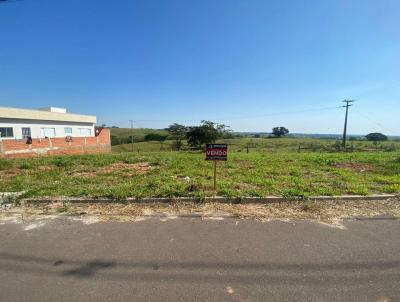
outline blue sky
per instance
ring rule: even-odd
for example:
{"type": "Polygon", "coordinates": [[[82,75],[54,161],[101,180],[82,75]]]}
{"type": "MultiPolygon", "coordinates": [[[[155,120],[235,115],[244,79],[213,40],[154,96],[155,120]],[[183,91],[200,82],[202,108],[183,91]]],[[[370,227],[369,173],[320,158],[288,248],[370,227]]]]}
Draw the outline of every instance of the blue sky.
{"type": "Polygon", "coordinates": [[[360,134],[376,131],[400,135],[400,1],[350,0],[301,1],[173,0],[146,1],[120,0],[116,1],[86,0],[55,1],[51,0],[15,0],[0,4],[0,106],[31,108],[54,106],[67,107],[70,112],[97,115],[99,123],[129,127],[129,119],[135,120],[135,127],[164,127],[176,120],[184,124],[195,124],[204,119],[227,123],[236,131],[270,131],[273,126],[286,126],[293,132],[324,133],[341,133],[344,114],[343,108],[337,108],[343,99],[357,99],[350,113],[349,132],[360,134]]]}

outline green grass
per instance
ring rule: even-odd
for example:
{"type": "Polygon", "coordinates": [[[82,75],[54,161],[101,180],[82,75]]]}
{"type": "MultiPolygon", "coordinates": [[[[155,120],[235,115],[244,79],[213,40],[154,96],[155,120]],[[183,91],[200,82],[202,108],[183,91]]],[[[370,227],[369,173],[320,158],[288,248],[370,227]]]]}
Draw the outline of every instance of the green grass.
{"type": "MultiPolygon", "coordinates": [[[[283,151],[298,152],[300,146],[300,152],[318,152],[337,151],[336,147],[341,145],[341,141],[330,139],[299,138],[294,137],[288,137],[284,138],[241,138],[220,140],[221,143],[226,143],[230,145],[230,150],[246,152],[248,146],[250,151],[271,152],[281,152],[283,151]]],[[[390,141],[382,142],[375,146],[373,142],[365,141],[348,141],[348,148],[352,148],[356,151],[368,150],[371,151],[396,151],[400,150],[400,141],[390,141]]]]}
{"type": "Polygon", "coordinates": [[[116,145],[112,146],[112,151],[115,152],[131,152],[133,146],[133,151],[136,152],[145,152],[166,151],[170,151],[174,148],[172,146],[173,142],[172,140],[168,140],[162,143],[157,141],[140,142],[132,144],[128,144],[116,145]]]}
{"type": "Polygon", "coordinates": [[[144,139],[145,135],[150,134],[157,134],[165,136],[169,135],[168,134],[167,130],[159,129],[137,128],[132,129],[128,128],[112,128],[110,129],[110,133],[112,140],[112,145],[121,145],[130,141],[129,137],[133,135],[134,141],[135,142],[140,142],[144,141],[144,139]]]}
{"type": "Polygon", "coordinates": [[[140,128],[136,128],[132,129],[128,128],[111,128],[110,131],[111,131],[111,135],[118,137],[128,137],[133,134],[136,137],[141,138],[143,139],[146,134],[157,134],[166,135],[169,133],[168,132],[162,129],[158,129],[140,128]]]}
{"type": "MultiPolygon", "coordinates": [[[[212,189],[213,177],[212,163],[204,160],[204,154],[197,152],[125,152],[108,154],[43,157],[28,159],[0,159],[0,191],[26,191],[26,196],[84,196],[117,198],[132,197],[148,197],[209,196],[214,194],[212,189]],[[139,171],[135,163],[149,163],[152,168],[144,173],[139,171]]],[[[355,152],[351,153],[291,152],[281,146],[283,151],[277,152],[252,151],[248,154],[234,150],[230,152],[228,161],[218,163],[218,195],[227,196],[264,196],[269,195],[298,196],[352,194],[400,193],[400,152],[355,152]]]]}
{"type": "MultiPolygon", "coordinates": [[[[244,138],[224,139],[218,140],[219,143],[228,143],[230,151],[239,152],[247,152],[247,147],[249,148],[249,152],[298,152],[300,146],[300,152],[336,152],[336,145],[342,145],[340,141],[329,139],[297,138],[281,138],[277,139],[265,138],[244,138]]],[[[365,141],[348,141],[348,147],[354,149],[354,151],[392,151],[390,152],[400,151],[400,141],[390,141],[382,142],[375,146],[373,142],[365,141]]],[[[138,142],[133,144],[133,148],[134,152],[138,152],[171,151],[173,140],[167,140],[161,146],[160,142],[138,142]]],[[[112,147],[115,152],[128,152],[132,150],[132,144],[123,144],[121,145],[116,145],[112,147]]],[[[184,140],[184,148],[187,147],[184,140]]]]}

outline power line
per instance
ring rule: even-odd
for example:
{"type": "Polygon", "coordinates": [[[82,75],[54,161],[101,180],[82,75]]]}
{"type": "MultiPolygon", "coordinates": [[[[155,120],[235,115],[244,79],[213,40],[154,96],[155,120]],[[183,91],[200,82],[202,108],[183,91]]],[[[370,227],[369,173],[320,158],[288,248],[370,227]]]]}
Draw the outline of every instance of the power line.
{"type": "MultiPolygon", "coordinates": [[[[333,116],[334,118],[328,123],[324,123],[329,126],[323,131],[327,131],[325,132],[328,133],[334,128],[337,128],[338,126],[337,124],[340,116],[342,115],[342,111],[340,110],[333,116]]],[[[343,107],[341,106],[336,108],[340,109],[343,107]]]]}
{"type": "Polygon", "coordinates": [[[381,124],[371,119],[371,118],[364,114],[358,111],[354,111],[355,113],[372,123],[378,126],[383,130],[393,133],[395,133],[395,132],[391,130],[393,129],[389,129],[381,124]]]}
{"type": "MultiPolygon", "coordinates": [[[[288,111],[280,112],[265,114],[254,115],[244,116],[234,116],[219,118],[205,118],[207,119],[213,120],[226,121],[246,119],[250,119],[267,117],[283,115],[290,114],[304,113],[330,110],[339,108],[342,106],[337,106],[333,107],[329,107],[309,109],[293,111],[288,111]]],[[[136,119],[135,122],[198,122],[202,120],[206,120],[203,118],[201,119],[136,119]]]]}

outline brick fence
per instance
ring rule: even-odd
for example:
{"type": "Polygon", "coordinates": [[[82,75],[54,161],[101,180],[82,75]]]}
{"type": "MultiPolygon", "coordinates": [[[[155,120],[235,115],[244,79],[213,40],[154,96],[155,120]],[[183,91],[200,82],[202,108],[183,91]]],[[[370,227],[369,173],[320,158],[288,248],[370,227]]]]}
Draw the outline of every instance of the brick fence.
{"type": "Polygon", "coordinates": [[[32,144],[28,145],[25,140],[21,140],[9,139],[0,141],[0,157],[32,157],[44,155],[55,155],[76,154],[99,153],[111,152],[110,133],[109,129],[103,128],[97,136],[93,137],[73,137],[71,142],[67,142],[65,138],[52,138],[32,139],[32,144]]]}

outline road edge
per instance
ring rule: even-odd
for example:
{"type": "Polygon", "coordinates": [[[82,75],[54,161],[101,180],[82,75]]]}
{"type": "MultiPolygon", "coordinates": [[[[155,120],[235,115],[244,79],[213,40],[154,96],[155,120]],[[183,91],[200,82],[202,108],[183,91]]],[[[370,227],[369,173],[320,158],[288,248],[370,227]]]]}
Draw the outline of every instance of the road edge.
{"type": "MultiPolygon", "coordinates": [[[[192,202],[196,203],[205,202],[228,203],[233,204],[243,204],[252,203],[265,204],[283,202],[289,202],[306,200],[311,201],[333,201],[337,200],[344,201],[355,201],[359,200],[368,201],[375,201],[392,199],[398,197],[398,195],[390,194],[380,194],[378,195],[369,195],[365,196],[361,195],[322,196],[313,196],[301,198],[276,196],[256,197],[224,197],[220,196],[206,197],[170,197],[128,198],[120,199],[102,198],[80,197],[68,197],[64,196],[56,197],[47,197],[25,198],[20,199],[19,202],[26,204],[35,203],[51,203],[58,202],[81,203],[120,203],[124,204],[135,203],[141,204],[150,203],[163,203],[186,202],[192,202]]],[[[1,195],[0,197],[0,204],[1,202],[1,195]]]]}

